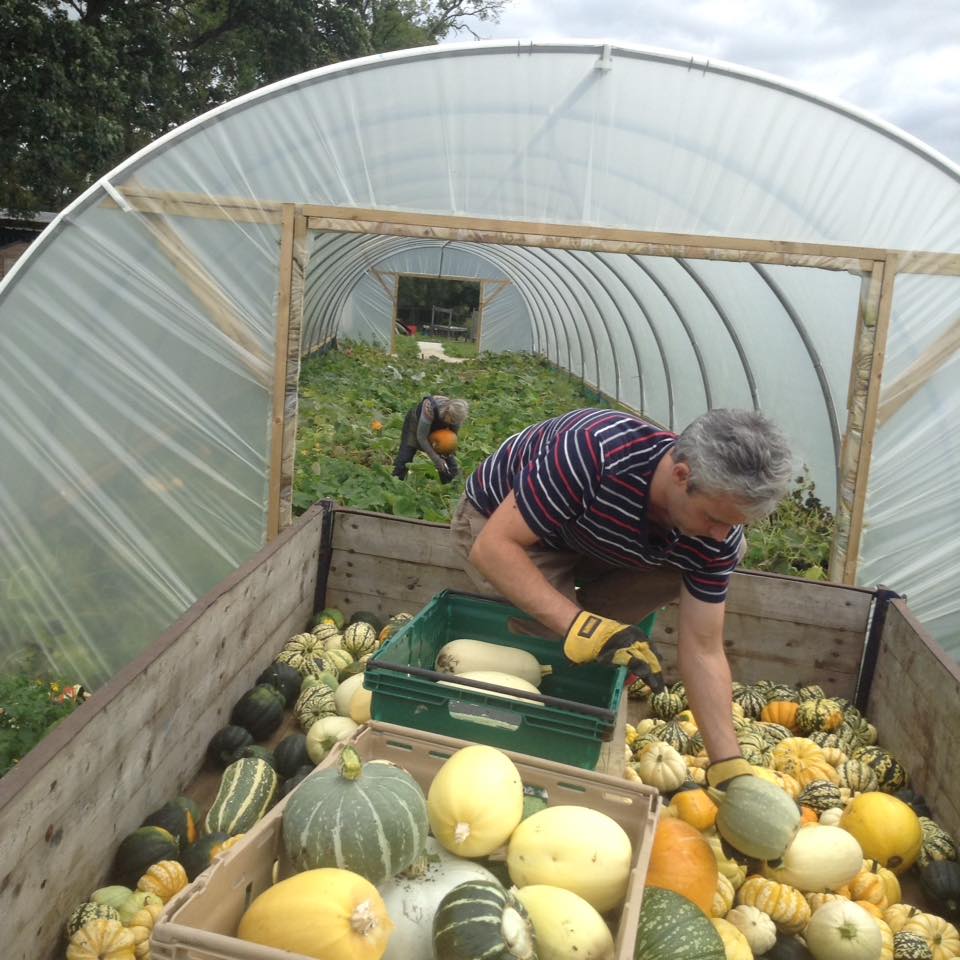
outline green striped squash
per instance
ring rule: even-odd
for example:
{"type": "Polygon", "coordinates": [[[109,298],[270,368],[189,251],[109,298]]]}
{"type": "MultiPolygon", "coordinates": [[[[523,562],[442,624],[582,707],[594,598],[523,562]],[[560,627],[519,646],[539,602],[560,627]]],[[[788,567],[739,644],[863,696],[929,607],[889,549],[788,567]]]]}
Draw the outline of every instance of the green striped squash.
{"type": "Polygon", "coordinates": [[[876,746],[863,746],[853,750],[852,758],[869,765],[877,777],[880,791],[894,793],[907,785],[907,774],[903,767],[889,751],[876,746]]]}
{"type": "Polygon", "coordinates": [[[263,759],[243,758],[229,765],[223,774],[216,797],[205,818],[204,825],[206,833],[222,832],[231,836],[248,831],[268,810],[276,797],[279,781],[276,771],[263,759]]]}
{"type": "Polygon", "coordinates": [[[879,784],[876,774],[869,765],[859,760],[846,760],[836,768],[840,779],[841,785],[855,792],[870,792],[879,790],[879,784]]]}
{"type": "Polygon", "coordinates": [[[312,632],[319,642],[319,648],[321,651],[325,649],[331,639],[339,635],[339,631],[336,625],[330,622],[322,622],[313,628],[312,632]]]}
{"type": "Polygon", "coordinates": [[[324,649],[324,639],[313,633],[302,633],[291,637],[285,644],[283,649],[286,651],[291,651],[299,653],[303,655],[317,655],[322,653],[324,649]]]}
{"type": "Polygon", "coordinates": [[[721,938],[703,911],[691,901],[672,891],[648,886],[643,893],[634,956],[635,960],[725,960],[725,951],[721,938]]]}
{"type": "Polygon", "coordinates": [[[840,726],[843,721],[842,709],[837,701],[827,698],[815,698],[801,701],[798,707],[795,722],[801,734],[806,735],[816,731],[831,732],[840,726]]]}
{"type": "Polygon", "coordinates": [[[286,664],[297,670],[301,677],[318,676],[323,672],[315,656],[304,654],[297,651],[284,649],[275,658],[275,662],[286,664]]]}
{"type": "Polygon", "coordinates": [[[343,633],[342,646],[356,661],[367,654],[371,654],[377,650],[377,632],[371,624],[364,622],[356,622],[348,626],[343,633]]]}
{"type": "Polygon", "coordinates": [[[426,799],[419,785],[407,772],[390,763],[363,763],[354,747],[344,747],[338,766],[317,771],[302,782],[290,796],[282,816],[283,843],[288,857],[297,870],[333,867],[349,870],[377,885],[410,867],[423,854],[428,830],[426,799]]]}
{"type": "Polygon", "coordinates": [[[924,816],[919,816],[923,839],[922,843],[921,858],[928,860],[956,860],[958,856],[957,847],[951,835],[932,819],[924,816]]]}
{"type": "Polygon", "coordinates": [[[443,897],[434,917],[433,928],[434,957],[440,960],[537,960],[533,926],[525,909],[518,899],[499,884],[489,881],[475,880],[459,884],[443,897]]]}
{"type": "Polygon", "coordinates": [[[843,807],[844,803],[841,793],[840,787],[828,781],[822,780],[812,780],[802,789],[797,798],[798,803],[808,806],[821,813],[829,808],[843,807]]]}
{"type": "Polygon", "coordinates": [[[301,693],[294,707],[294,713],[304,732],[309,732],[310,727],[318,720],[336,714],[336,703],[334,691],[325,684],[319,683],[309,687],[301,693]]]}
{"type": "Polygon", "coordinates": [[[343,671],[347,669],[354,661],[353,657],[347,650],[338,648],[326,650],[318,660],[322,670],[326,673],[331,673],[339,678],[343,671]]]}
{"type": "Polygon", "coordinates": [[[120,916],[116,909],[108,905],[92,902],[83,902],[71,914],[66,925],[66,934],[69,939],[74,933],[90,921],[98,919],[108,919],[120,922],[120,916]]]}

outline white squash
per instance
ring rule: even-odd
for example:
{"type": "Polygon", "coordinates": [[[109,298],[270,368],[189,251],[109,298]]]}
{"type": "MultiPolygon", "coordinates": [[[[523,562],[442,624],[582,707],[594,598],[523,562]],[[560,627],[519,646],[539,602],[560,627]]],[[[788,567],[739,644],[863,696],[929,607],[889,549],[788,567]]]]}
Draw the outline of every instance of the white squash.
{"type": "Polygon", "coordinates": [[[623,902],[631,869],[632,847],[628,835],[612,818],[598,811],[576,805],[559,805],[541,810],[523,820],[510,836],[507,861],[511,881],[519,888],[534,884],[545,884],[562,887],[579,895],[601,913],[618,906],[623,902]]]}
{"type": "Polygon", "coordinates": [[[838,807],[831,807],[821,812],[819,818],[819,824],[826,826],[838,826],[843,813],[843,809],[838,807]]]}
{"type": "Polygon", "coordinates": [[[850,833],[840,827],[828,826],[814,826],[799,830],[787,848],[777,866],[765,863],[763,869],[763,876],[811,893],[835,890],[852,880],[863,867],[863,855],[859,843],[850,833]]]}
{"type": "Polygon", "coordinates": [[[487,745],[475,744],[456,751],[442,765],[435,775],[429,789],[427,799],[428,815],[432,832],[446,849],[457,855],[470,858],[487,856],[506,842],[522,818],[524,797],[522,780],[514,763],[501,751],[487,745]]]}
{"type": "Polygon", "coordinates": [[[368,721],[371,719],[372,704],[372,691],[363,686],[359,686],[355,691],[351,699],[349,707],[349,715],[352,720],[359,725],[368,721]]]}
{"type": "Polygon", "coordinates": [[[744,904],[733,908],[726,915],[724,919],[735,927],[742,933],[755,956],[759,956],[765,953],[773,947],[777,939],[777,929],[770,916],[756,907],[744,904]]]}
{"type": "MultiPolygon", "coordinates": [[[[535,686],[524,679],[510,674],[498,671],[469,671],[456,675],[462,678],[499,686],[515,690],[519,693],[531,693],[539,695],[540,691],[535,686]]],[[[544,705],[537,701],[520,696],[466,687],[470,689],[489,695],[519,700],[539,706],[544,705]]],[[[457,683],[453,681],[437,681],[441,686],[458,687],[457,683]]],[[[460,690],[465,689],[463,685],[459,685],[460,690]]]]}
{"type": "Polygon", "coordinates": [[[882,934],[879,926],[867,911],[851,901],[839,899],[825,903],[814,912],[804,932],[807,948],[816,960],[880,960],[882,949],[882,934]]]}
{"type": "Polygon", "coordinates": [[[438,652],[435,665],[438,671],[460,675],[475,671],[493,671],[506,673],[525,680],[538,688],[543,677],[552,673],[552,667],[541,665],[530,652],[511,646],[464,638],[448,642],[438,652]]]}
{"type": "Polygon", "coordinates": [[[670,792],[679,788],[688,776],[687,768],[681,754],[670,745],[662,741],[652,741],[643,747],[638,756],[635,768],[643,783],[654,787],[663,792],[670,792]]]}
{"type": "Polygon", "coordinates": [[[337,714],[344,717],[350,717],[350,704],[354,694],[363,685],[364,673],[360,672],[349,677],[340,683],[335,692],[335,706],[337,714]]]}
{"type": "Polygon", "coordinates": [[[525,907],[534,927],[538,960],[614,960],[614,941],[610,931],[600,914],[583,898],[563,888],[542,884],[535,884],[511,890],[525,907]]]}
{"type": "Polygon", "coordinates": [[[306,740],[306,748],[309,756],[314,764],[320,763],[326,756],[335,744],[350,737],[357,729],[358,725],[348,717],[336,716],[328,716],[316,721],[310,726],[306,740]]]}
{"type": "Polygon", "coordinates": [[[425,861],[406,873],[387,880],[378,888],[390,917],[395,925],[383,960],[433,960],[432,923],[441,899],[452,889],[461,883],[477,880],[497,882],[493,874],[481,865],[455,856],[444,849],[434,837],[427,837],[425,861]]]}

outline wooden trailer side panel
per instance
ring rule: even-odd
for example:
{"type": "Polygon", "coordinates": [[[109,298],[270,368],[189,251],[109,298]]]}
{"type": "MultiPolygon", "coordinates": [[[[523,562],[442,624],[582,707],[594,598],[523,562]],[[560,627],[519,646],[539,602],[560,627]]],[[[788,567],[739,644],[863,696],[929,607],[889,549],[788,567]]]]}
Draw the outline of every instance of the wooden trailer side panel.
{"type": "MultiPolygon", "coordinates": [[[[763,679],[789,683],[819,683],[828,695],[852,698],[855,692],[873,597],[871,590],[752,572],[736,572],[731,579],[725,618],[725,647],[734,680],[748,683],[763,679]]],[[[654,634],[668,678],[678,679],[676,622],[677,604],[672,604],[659,614],[654,634]]]]}
{"type": "Polygon", "coordinates": [[[448,525],[348,510],[337,510],[334,516],[333,548],[326,586],[326,604],[352,614],[355,610],[366,610],[386,617],[402,611],[414,613],[439,592],[445,589],[476,593],[477,588],[463,571],[460,559],[452,550],[448,525]]]}
{"type": "MultiPolygon", "coordinates": [[[[735,678],[744,682],[767,679],[789,682],[820,682],[830,694],[853,697],[874,593],[862,589],[754,573],[736,573],[733,579],[727,606],[726,641],[728,655],[735,678]]],[[[462,570],[461,561],[451,548],[448,526],[369,513],[339,510],[335,513],[332,558],[327,584],[326,603],[350,612],[361,609],[387,615],[403,610],[413,613],[443,588],[476,593],[477,588],[462,570]]],[[[669,677],[678,678],[676,663],[676,605],[660,614],[655,632],[669,677]]]]}
{"type": "Polygon", "coordinates": [[[105,881],[117,843],[152,811],[184,789],[200,768],[210,736],[227,721],[233,704],[251,684],[290,635],[303,629],[313,611],[324,512],[317,507],[196,604],[139,658],[128,666],[40,743],[17,768],[0,781],[0,922],[4,960],[35,960],[62,956],[61,935],[70,910],[105,881]]]}
{"type": "Polygon", "coordinates": [[[960,804],[958,752],[960,748],[960,668],[937,644],[912,615],[904,602],[897,599],[888,608],[881,636],[876,668],[870,690],[866,714],[877,728],[879,743],[894,754],[907,770],[918,791],[924,795],[938,821],[953,837],[960,837],[960,804]]]}

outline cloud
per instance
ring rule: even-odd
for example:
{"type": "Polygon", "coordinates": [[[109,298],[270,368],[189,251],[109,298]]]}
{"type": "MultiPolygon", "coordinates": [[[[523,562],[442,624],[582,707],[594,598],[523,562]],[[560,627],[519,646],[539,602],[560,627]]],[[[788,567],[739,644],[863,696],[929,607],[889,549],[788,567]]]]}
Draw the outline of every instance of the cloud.
{"type": "Polygon", "coordinates": [[[830,98],[842,100],[899,127],[960,164],[960,5],[953,0],[922,0],[914,5],[886,0],[668,0],[510,0],[498,25],[474,24],[478,34],[486,38],[554,40],[569,38],[596,38],[670,49],[705,56],[773,74],[830,98]]]}

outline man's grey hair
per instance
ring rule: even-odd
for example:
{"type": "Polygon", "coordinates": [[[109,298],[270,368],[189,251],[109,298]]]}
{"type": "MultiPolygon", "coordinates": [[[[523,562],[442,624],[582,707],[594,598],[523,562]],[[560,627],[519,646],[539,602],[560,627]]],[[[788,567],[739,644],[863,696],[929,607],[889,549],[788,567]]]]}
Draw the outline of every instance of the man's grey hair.
{"type": "Polygon", "coordinates": [[[467,401],[460,399],[449,399],[443,406],[439,412],[443,420],[452,425],[460,425],[464,423],[469,414],[469,405],[467,401]]]}
{"type": "Polygon", "coordinates": [[[748,519],[758,519],[770,513],[787,492],[794,473],[794,461],[788,442],[779,427],[763,415],[750,410],[714,409],[698,417],[684,429],[672,451],[675,462],[686,463],[690,471],[687,492],[699,492],[711,496],[729,495],[739,503],[748,519]]]}

